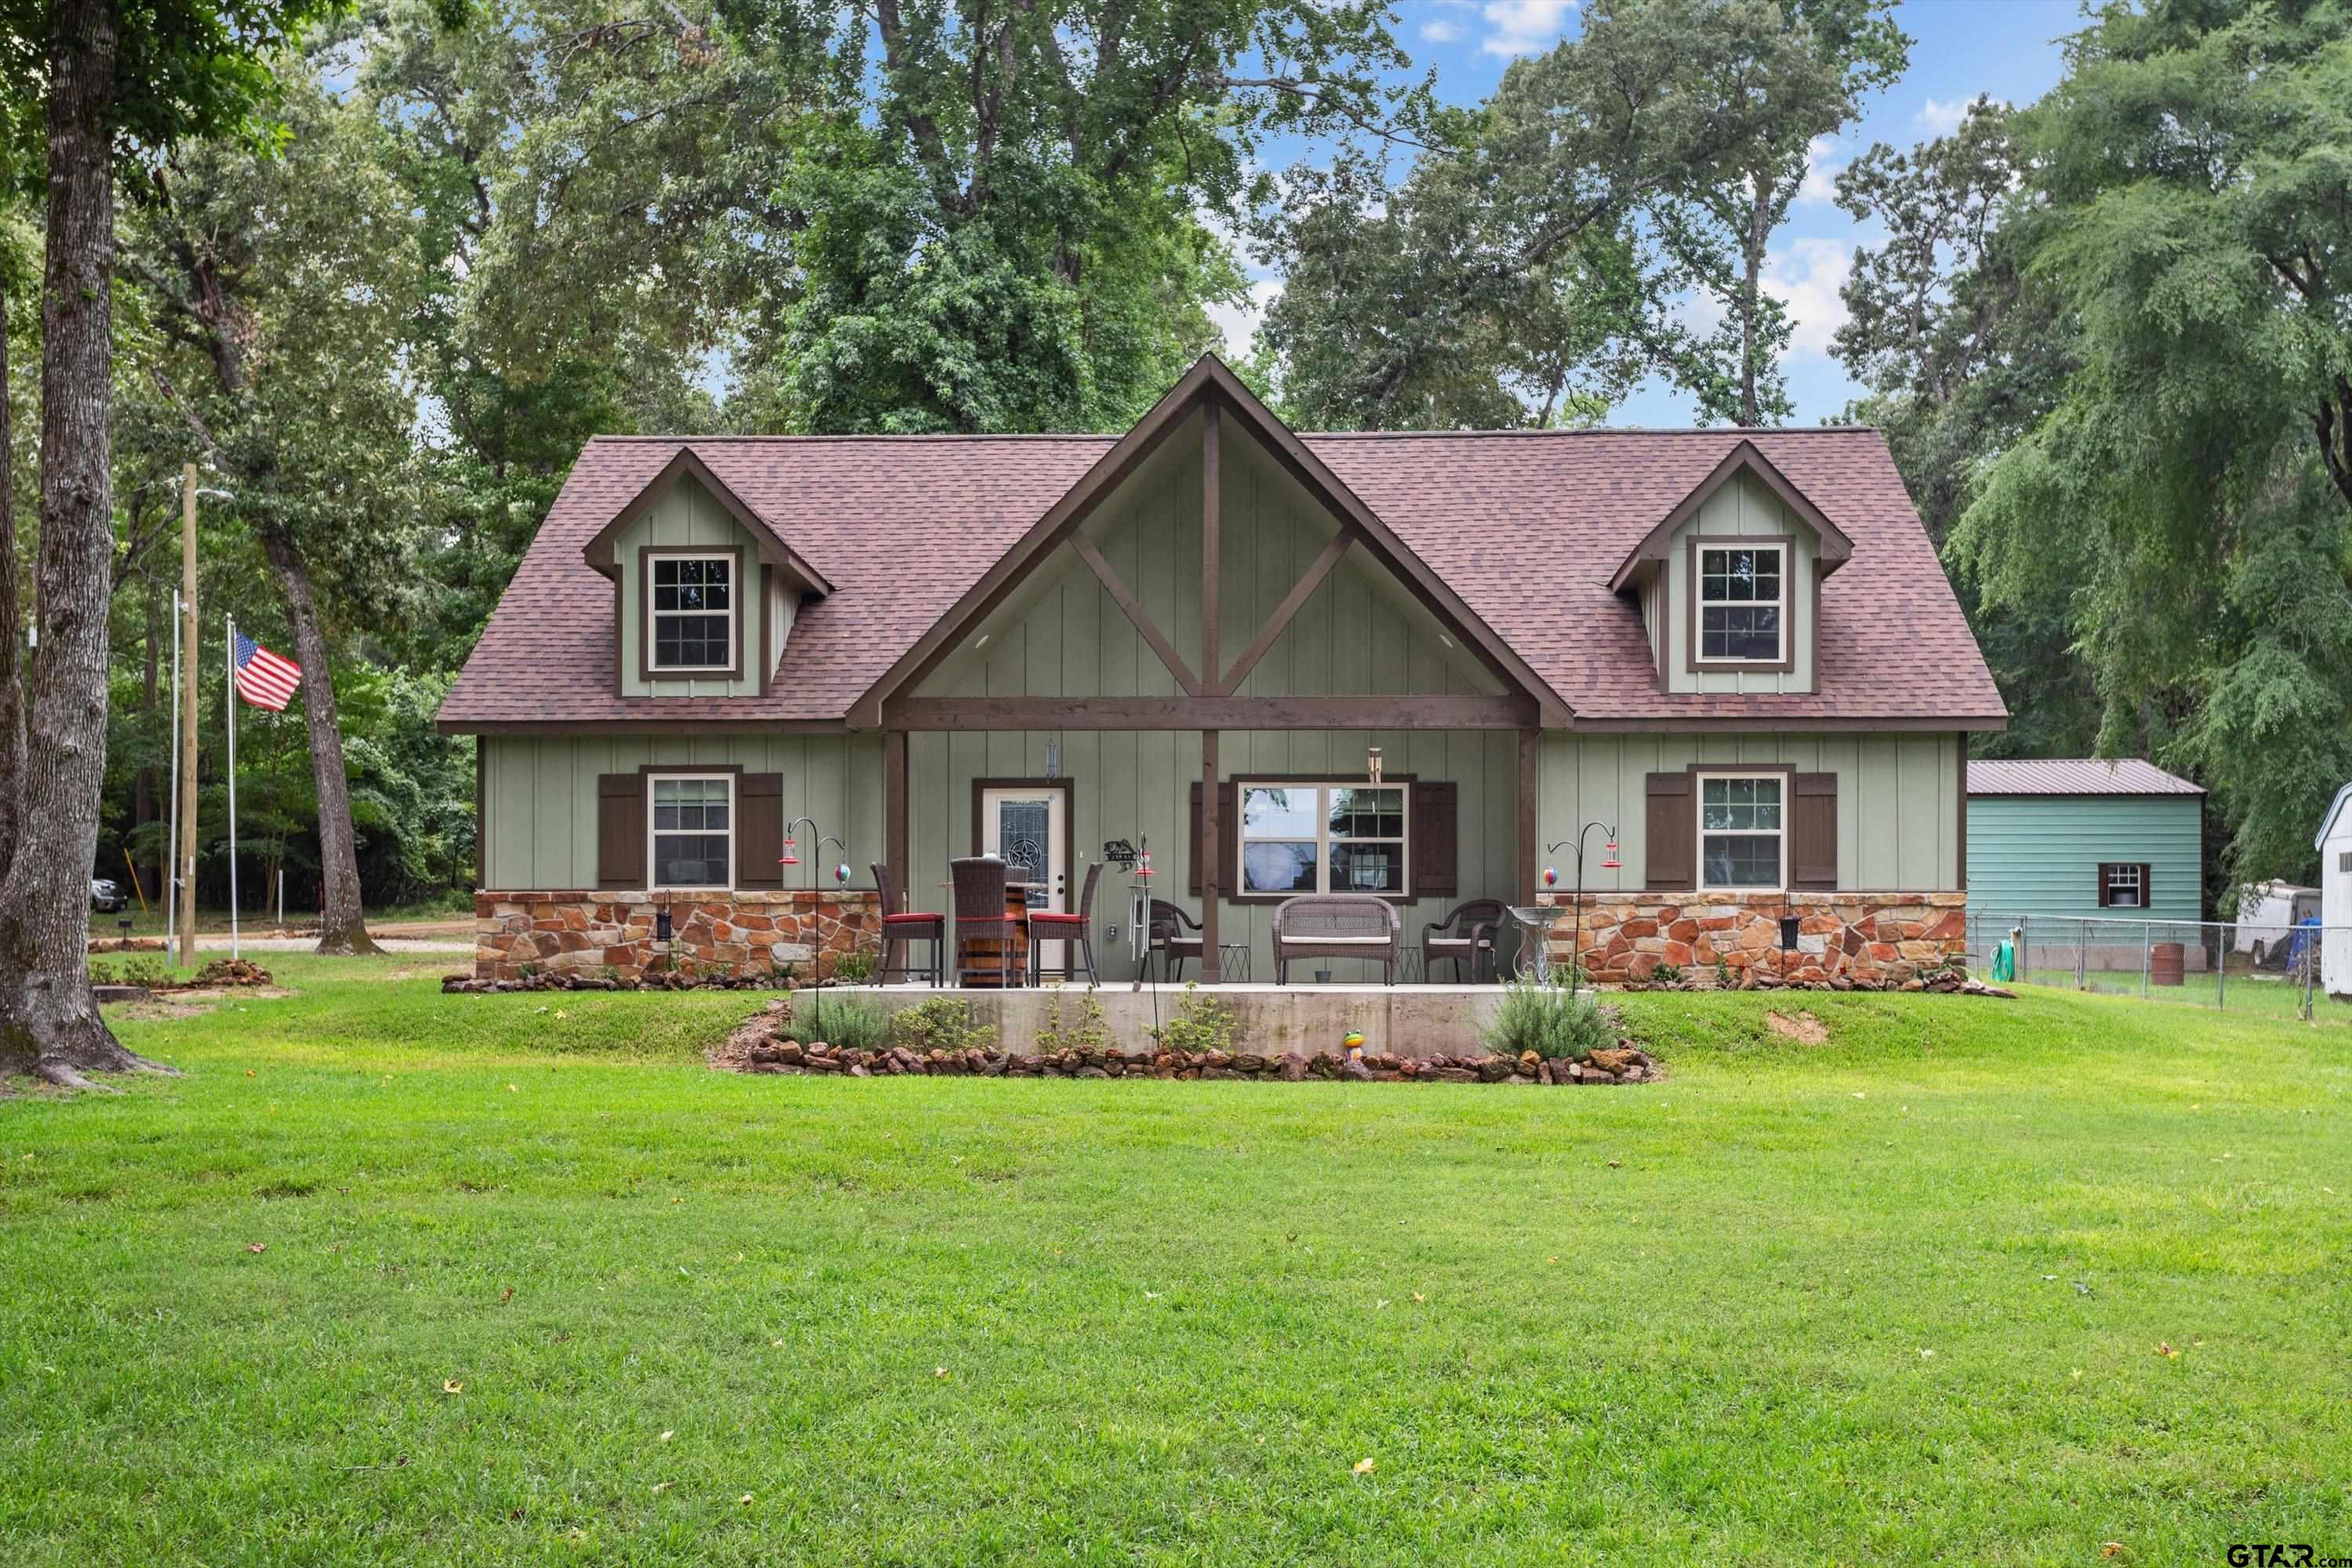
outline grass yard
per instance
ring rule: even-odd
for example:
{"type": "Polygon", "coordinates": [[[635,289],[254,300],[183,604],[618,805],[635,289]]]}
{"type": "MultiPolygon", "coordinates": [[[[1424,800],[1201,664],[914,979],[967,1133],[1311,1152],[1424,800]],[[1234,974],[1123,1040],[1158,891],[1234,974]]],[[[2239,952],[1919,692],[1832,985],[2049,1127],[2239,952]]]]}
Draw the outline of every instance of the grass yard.
{"type": "Polygon", "coordinates": [[[2218,1563],[2231,1542],[2304,1542],[2352,1556],[2352,1029],[2046,991],[2010,1004],[1910,996],[1811,996],[1831,1041],[1807,1047],[1771,1034],[1757,997],[1647,994],[1625,1002],[1674,1076],[1629,1089],[737,1078],[703,1070],[698,1050],[760,1000],[738,995],[441,996],[426,978],[385,982],[382,963],[270,956],[293,995],[121,1025],[133,1046],[190,1070],[119,1096],[0,1100],[0,1560],[17,1568],[170,1563],[2218,1563]]]}

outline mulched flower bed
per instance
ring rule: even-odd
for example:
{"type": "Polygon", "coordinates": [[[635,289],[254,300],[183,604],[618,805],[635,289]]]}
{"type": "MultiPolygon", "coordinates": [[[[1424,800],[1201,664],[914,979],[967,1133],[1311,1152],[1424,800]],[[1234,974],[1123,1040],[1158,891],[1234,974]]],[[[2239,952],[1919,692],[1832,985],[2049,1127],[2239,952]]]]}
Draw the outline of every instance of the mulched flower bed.
{"type": "Polygon", "coordinates": [[[1275,1055],[1216,1049],[1199,1052],[1091,1047],[1041,1055],[974,1047],[957,1051],[892,1047],[868,1051],[780,1038],[762,1030],[740,1031],[716,1057],[716,1064],[740,1071],[855,1077],[941,1076],[1097,1079],[1223,1079],[1488,1083],[1566,1086],[1652,1082],[1664,1076],[1652,1057],[1628,1040],[1616,1049],[1596,1050],[1587,1061],[1542,1060],[1530,1052],[1518,1057],[1409,1057],[1368,1053],[1354,1060],[1326,1051],[1275,1055]]]}
{"type": "Polygon", "coordinates": [[[1606,989],[1633,992],[1733,990],[1763,991],[1868,992],[1954,994],[2014,999],[2014,993],[1947,968],[1924,976],[1899,981],[1839,976],[1816,980],[1787,980],[1766,974],[1750,965],[1726,987],[1708,968],[1688,971],[1676,981],[1603,981],[1606,989]]]}
{"type": "Polygon", "coordinates": [[[166,950],[167,944],[163,940],[156,938],[93,938],[87,942],[87,952],[93,954],[134,952],[162,952],[166,950]]]}
{"type": "MultiPolygon", "coordinates": [[[[806,982],[767,974],[688,974],[667,972],[633,977],[614,977],[542,973],[505,980],[478,979],[467,974],[446,974],[442,982],[443,994],[505,994],[551,991],[680,991],[701,990],[756,991],[792,991],[810,989],[806,982]]],[[[863,980],[840,981],[843,984],[861,984],[863,980]]],[[[826,986],[836,983],[829,976],[826,986]]]]}

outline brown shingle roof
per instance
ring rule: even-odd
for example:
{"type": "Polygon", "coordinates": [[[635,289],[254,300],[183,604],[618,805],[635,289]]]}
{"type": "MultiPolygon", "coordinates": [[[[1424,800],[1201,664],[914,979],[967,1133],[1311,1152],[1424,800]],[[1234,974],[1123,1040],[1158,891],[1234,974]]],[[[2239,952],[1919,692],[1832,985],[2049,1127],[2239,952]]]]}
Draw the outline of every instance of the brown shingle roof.
{"type": "MultiPolygon", "coordinates": [[[[1304,442],[1552,689],[1579,721],[1998,721],[2006,710],[1878,433],[1863,429],[1709,430],[1305,436],[1304,442]],[[1757,696],[1658,692],[1637,606],[1607,585],[1625,553],[1745,437],[1853,541],[1853,559],[1822,584],[1819,693],[1757,696]]],[[[441,711],[443,724],[835,721],[1112,446],[1111,436],[677,438],[598,437],[583,451],[441,711]],[[582,549],[685,445],[835,588],[799,615],[768,698],[622,699],[613,691],[613,587],[582,560],[582,549]]]]}
{"type": "Polygon", "coordinates": [[[1967,784],[1970,795],[2202,795],[2204,788],[2138,759],[2032,759],[1973,761],[1968,764],[1967,784]]]}

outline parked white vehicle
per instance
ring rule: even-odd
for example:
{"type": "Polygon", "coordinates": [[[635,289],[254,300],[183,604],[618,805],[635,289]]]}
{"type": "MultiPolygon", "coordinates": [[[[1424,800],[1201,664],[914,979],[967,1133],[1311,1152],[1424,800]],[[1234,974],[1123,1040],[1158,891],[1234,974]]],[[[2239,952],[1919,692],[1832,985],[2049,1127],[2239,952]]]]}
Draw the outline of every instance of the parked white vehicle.
{"type": "Polygon", "coordinates": [[[2273,950],[2294,923],[2320,913],[2321,889],[2274,879],[2246,889],[2240,906],[2232,947],[2238,952],[2252,952],[2259,945],[2265,953],[2273,950]]]}

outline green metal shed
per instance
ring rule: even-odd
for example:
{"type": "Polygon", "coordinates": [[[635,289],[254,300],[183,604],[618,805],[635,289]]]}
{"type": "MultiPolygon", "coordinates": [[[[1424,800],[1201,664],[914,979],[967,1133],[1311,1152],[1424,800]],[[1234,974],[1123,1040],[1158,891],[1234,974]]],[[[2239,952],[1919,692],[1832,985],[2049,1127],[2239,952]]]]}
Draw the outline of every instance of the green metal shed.
{"type": "MultiPolygon", "coordinates": [[[[2131,947],[2129,967],[2137,967],[2139,942],[2131,939],[2130,921],[2196,921],[2202,918],[2202,788],[2139,759],[1972,761],[1968,764],[1967,888],[1972,949],[1982,949],[2024,919],[2042,963],[2074,962],[2071,951],[2086,921],[2097,921],[2095,943],[2131,947]]],[[[2201,947],[2195,932],[2175,932],[2156,938],[2201,947]]],[[[2191,951],[2189,963],[2201,964],[2201,953],[2191,951]]]]}

